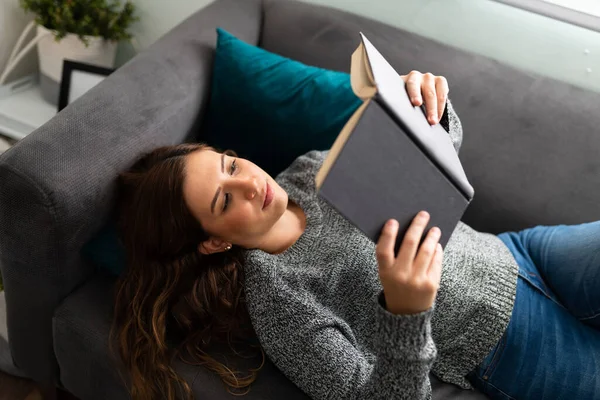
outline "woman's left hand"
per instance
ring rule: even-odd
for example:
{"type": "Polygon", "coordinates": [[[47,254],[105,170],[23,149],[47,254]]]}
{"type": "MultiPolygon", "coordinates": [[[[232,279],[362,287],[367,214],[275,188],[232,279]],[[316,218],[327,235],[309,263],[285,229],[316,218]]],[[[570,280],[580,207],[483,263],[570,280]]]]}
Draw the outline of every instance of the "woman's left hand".
{"type": "Polygon", "coordinates": [[[441,76],[436,76],[430,73],[421,74],[421,72],[413,70],[409,74],[401,76],[406,84],[408,94],[411,101],[414,106],[420,106],[424,103],[426,108],[428,121],[432,125],[439,123],[444,112],[449,91],[448,83],[445,77],[441,76]]]}

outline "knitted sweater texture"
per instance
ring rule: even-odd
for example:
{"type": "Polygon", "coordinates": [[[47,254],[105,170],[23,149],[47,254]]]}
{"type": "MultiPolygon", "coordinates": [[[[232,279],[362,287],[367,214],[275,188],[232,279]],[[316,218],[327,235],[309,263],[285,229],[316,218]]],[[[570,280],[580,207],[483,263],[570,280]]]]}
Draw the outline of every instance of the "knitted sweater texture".
{"type": "MultiPolygon", "coordinates": [[[[479,364],[500,339],[508,324],[515,299],[518,266],[508,248],[495,235],[478,232],[460,221],[445,248],[440,287],[434,307],[420,314],[394,315],[385,310],[375,253],[375,244],[325,202],[317,197],[314,179],[327,153],[315,151],[300,157],[276,179],[292,200],[302,208],[306,216],[306,229],[297,242],[283,253],[274,255],[258,250],[247,251],[245,270],[245,293],[252,324],[267,355],[284,374],[313,399],[403,399],[418,400],[431,398],[430,371],[442,380],[467,388],[472,388],[464,376],[479,364]]],[[[458,152],[462,140],[462,126],[449,102],[443,123],[458,152]]]]}

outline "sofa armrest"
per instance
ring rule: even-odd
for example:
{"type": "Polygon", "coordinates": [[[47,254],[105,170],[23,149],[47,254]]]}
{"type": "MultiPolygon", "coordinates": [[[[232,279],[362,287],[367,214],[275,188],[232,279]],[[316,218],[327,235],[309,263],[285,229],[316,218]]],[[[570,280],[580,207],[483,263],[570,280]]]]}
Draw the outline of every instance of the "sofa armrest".
{"type": "Polygon", "coordinates": [[[258,43],[261,23],[261,0],[219,0],[187,19],[166,35],[0,157],[0,261],[6,292],[8,326],[12,355],[16,365],[28,376],[40,382],[56,382],[58,369],[52,346],[52,315],[59,302],[90,276],[93,268],[80,257],[80,249],[106,221],[113,207],[116,176],[142,153],[157,146],[180,143],[194,137],[207,102],[217,26],[222,26],[250,43],[258,43]]]}

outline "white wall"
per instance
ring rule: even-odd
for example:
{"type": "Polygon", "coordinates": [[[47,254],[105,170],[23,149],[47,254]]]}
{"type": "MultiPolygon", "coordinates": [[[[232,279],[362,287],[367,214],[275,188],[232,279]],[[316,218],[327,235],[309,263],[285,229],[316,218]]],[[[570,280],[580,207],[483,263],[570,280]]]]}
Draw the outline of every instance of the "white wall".
{"type": "Polygon", "coordinates": [[[136,6],[140,20],[134,27],[133,31],[140,46],[145,47],[151,44],[173,27],[193,13],[203,7],[212,2],[212,0],[132,0],[136,6]]]}
{"type": "Polygon", "coordinates": [[[137,51],[147,47],[153,43],[172,28],[196,11],[211,3],[214,0],[131,0],[136,6],[136,12],[139,17],[139,21],[132,27],[132,32],[136,39],[131,43],[122,43],[119,47],[115,62],[117,67],[122,65],[133,57],[137,51]]]}
{"type": "MultiPolygon", "coordinates": [[[[0,0],[0,75],[7,63],[8,58],[17,40],[27,23],[32,18],[25,15],[24,11],[20,8],[18,0],[0,0]]],[[[24,59],[18,66],[18,70],[14,71],[9,77],[9,80],[28,73],[35,71],[37,59],[33,51],[29,56],[24,59]]]]}

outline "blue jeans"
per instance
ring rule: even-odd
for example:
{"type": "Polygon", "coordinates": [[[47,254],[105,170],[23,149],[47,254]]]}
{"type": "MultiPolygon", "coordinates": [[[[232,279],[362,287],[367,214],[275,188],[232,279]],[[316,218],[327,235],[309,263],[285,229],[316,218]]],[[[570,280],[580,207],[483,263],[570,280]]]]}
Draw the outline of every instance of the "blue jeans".
{"type": "Polygon", "coordinates": [[[512,252],[519,266],[516,300],[510,322],[502,338],[486,358],[468,377],[475,387],[493,399],[528,399],[559,400],[600,399],[600,221],[591,223],[569,226],[539,226],[519,232],[509,232],[498,235],[512,252]]]}

